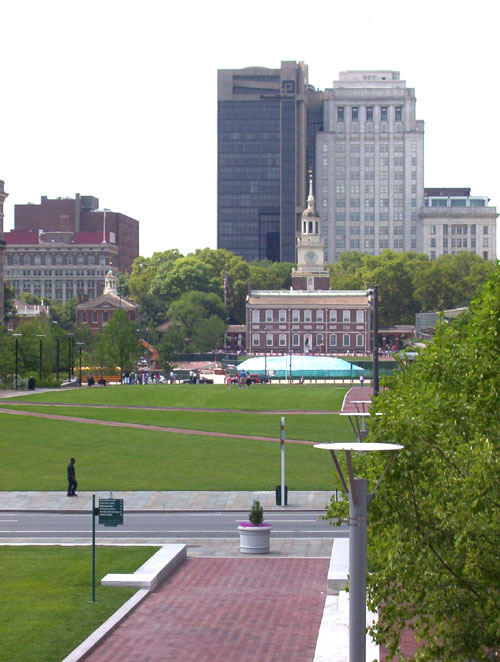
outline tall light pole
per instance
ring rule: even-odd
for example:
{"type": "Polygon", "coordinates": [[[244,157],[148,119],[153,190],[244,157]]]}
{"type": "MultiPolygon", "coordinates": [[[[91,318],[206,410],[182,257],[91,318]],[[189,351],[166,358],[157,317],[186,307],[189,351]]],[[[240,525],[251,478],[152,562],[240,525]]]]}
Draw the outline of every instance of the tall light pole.
{"type": "Polygon", "coordinates": [[[37,337],[39,337],[39,376],[40,384],[41,386],[42,376],[42,371],[43,349],[43,337],[45,337],[45,334],[37,334],[37,337]]]}
{"type": "Polygon", "coordinates": [[[19,353],[18,338],[22,336],[22,334],[18,333],[14,334],[12,334],[15,338],[15,390],[19,389],[18,388],[18,373],[19,353]]]}
{"type": "Polygon", "coordinates": [[[68,337],[68,381],[70,381],[72,376],[72,351],[71,353],[72,346],[72,342],[73,338],[72,334],[69,334],[68,337]]]}
{"type": "Polygon", "coordinates": [[[79,349],[79,386],[83,385],[82,384],[82,346],[85,344],[82,342],[77,342],[76,344],[78,345],[79,349]]]}
{"type": "Polygon", "coordinates": [[[372,308],[373,314],[373,334],[372,339],[373,361],[373,376],[372,380],[373,388],[373,395],[376,396],[379,394],[379,365],[378,342],[378,285],[373,285],[373,287],[367,291],[372,308]]]}
{"type": "Polygon", "coordinates": [[[367,565],[366,556],[367,539],[366,535],[367,507],[396,456],[397,452],[404,447],[396,444],[374,443],[344,442],[346,443],[326,443],[315,445],[316,448],[330,451],[336,469],[341,483],[349,502],[349,662],[366,662],[366,579],[367,565]],[[382,474],[371,493],[368,490],[368,479],[355,477],[352,459],[352,452],[380,452],[389,451],[391,455],[382,474]],[[343,451],[345,454],[349,485],[348,486],[336,455],[335,451],[343,451]]]}

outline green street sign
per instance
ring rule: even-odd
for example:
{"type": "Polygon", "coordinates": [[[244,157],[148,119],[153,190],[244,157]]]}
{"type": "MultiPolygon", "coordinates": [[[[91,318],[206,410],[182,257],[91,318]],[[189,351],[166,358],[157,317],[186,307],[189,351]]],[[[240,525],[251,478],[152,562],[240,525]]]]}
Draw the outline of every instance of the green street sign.
{"type": "Polygon", "coordinates": [[[106,526],[112,526],[123,525],[123,499],[106,498],[108,499],[99,499],[99,524],[106,526]]]}

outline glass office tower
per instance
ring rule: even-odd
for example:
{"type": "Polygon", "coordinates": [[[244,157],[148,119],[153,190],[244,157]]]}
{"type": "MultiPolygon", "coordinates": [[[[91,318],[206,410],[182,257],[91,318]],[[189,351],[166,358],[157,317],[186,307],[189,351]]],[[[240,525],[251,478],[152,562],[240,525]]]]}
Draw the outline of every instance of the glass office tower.
{"type": "Polygon", "coordinates": [[[237,70],[219,70],[218,75],[218,247],[232,251],[247,260],[260,259],[296,262],[296,239],[300,215],[305,205],[307,185],[307,165],[314,162],[315,141],[308,137],[308,105],[316,111],[310,116],[315,128],[319,117],[318,110],[321,106],[322,94],[309,87],[307,81],[307,66],[300,62],[282,62],[280,69],[253,67],[237,70]]]}

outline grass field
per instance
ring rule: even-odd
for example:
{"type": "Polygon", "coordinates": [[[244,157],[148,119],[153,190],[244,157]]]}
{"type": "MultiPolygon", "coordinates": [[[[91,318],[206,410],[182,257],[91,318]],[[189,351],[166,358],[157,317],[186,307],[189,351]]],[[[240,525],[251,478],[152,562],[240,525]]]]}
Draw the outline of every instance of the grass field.
{"type": "MultiPolygon", "coordinates": [[[[106,421],[113,421],[194,430],[199,430],[256,436],[265,436],[279,438],[281,415],[275,413],[263,415],[247,412],[236,412],[232,413],[222,412],[153,411],[149,410],[112,408],[108,409],[87,407],[61,407],[16,405],[11,403],[15,411],[26,411],[106,421]]],[[[326,414],[289,414],[284,415],[286,438],[321,442],[336,439],[344,441],[352,438],[352,431],[348,420],[344,417],[326,414]]]]}
{"type": "MultiPolygon", "coordinates": [[[[333,386],[257,386],[244,390],[219,386],[129,386],[44,393],[31,396],[32,405],[15,405],[16,399],[9,399],[4,405],[18,409],[108,421],[114,421],[211,432],[210,436],[119,427],[2,414],[2,490],[64,490],[66,466],[70,456],[77,457],[77,479],[81,490],[270,490],[280,481],[280,451],[278,443],[219,437],[218,432],[279,438],[281,413],[295,409],[323,411],[340,409],[346,389],[333,386]],[[126,409],[112,405],[185,407],[192,406],[207,408],[204,412],[126,409]],[[74,404],[108,404],[111,408],[36,406],[37,401],[74,404]],[[272,412],[258,415],[257,410],[272,412]],[[234,409],[230,413],[219,409],[234,409]]],[[[309,446],[288,443],[286,447],[286,473],[289,490],[327,490],[335,487],[332,467],[318,451],[309,446]]],[[[286,438],[313,441],[344,441],[354,438],[348,422],[345,418],[329,414],[285,414],[286,438]]]]}
{"type": "Polygon", "coordinates": [[[108,587],[100,587],[100,579],[109,572],[133,572],[157,550],[152,547],[96,547],[96,603],[92,602],[91,547],[16,546],[12,547],[0,547],[0,580],[2,588],[2,599],[0,603],[0,662],[59,662],[135,593],[135,589],[108,587]]]}
{"type": "MultiPolygon", "coordinates": [[[[216,410],[223,408],[241,410],[318,410],[335,411],[340,410],[347,388],[333,385],[255,385],[249,388],[239,389],[235,385],[230,388],[220,385],[186,385],[111,386],[104,388],[91,388],[85,387],[68,391],[63,390],[43,393],[23,394],[19,399],[37,402],[55,402],[93,405],[98,404],[144,406],[191,407],[216,410]]],[[[14,402],[15,398],[9,398],[9,402],[14,402]]]]}
{"type": "MultiPolygon", "coordinates": [[[[280,482],[280,447],[279,443],[193,435],[111,427],[2,414],[2,490],[66,490],[66,466],[71,456],[77,457],[77,478],[81,490],[271,490],[280,482]]],[[[287,483],[290,490],[328,490],[334,487],[333,465],[326,462],[322,453],[312,447],[290,443],[286,445],[286,469],[287,483]]]]}

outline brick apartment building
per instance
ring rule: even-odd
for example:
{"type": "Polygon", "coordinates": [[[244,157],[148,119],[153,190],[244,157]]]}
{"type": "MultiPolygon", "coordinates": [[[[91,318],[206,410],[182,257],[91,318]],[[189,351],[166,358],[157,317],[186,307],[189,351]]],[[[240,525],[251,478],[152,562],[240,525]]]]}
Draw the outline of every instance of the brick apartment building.
{"type": "Polygon", "coordinates": [[[56,299],[64,303],[70,298],[77,297],[83,302],[103,294],[105,277],[110,267],[122,272],[130,272],[134,260],[139,254],[139,222],[121,213],[99,209],[99,201],[96,197],[76,194],[75,198],[64,198],[50,199],[44,196],[39,205],[31,204],[15,205],[15,229],[5,234],[6,243],[4,265],[4,277],[18,297],[24,292],[30,292],[42,298],[56,299]]]}

